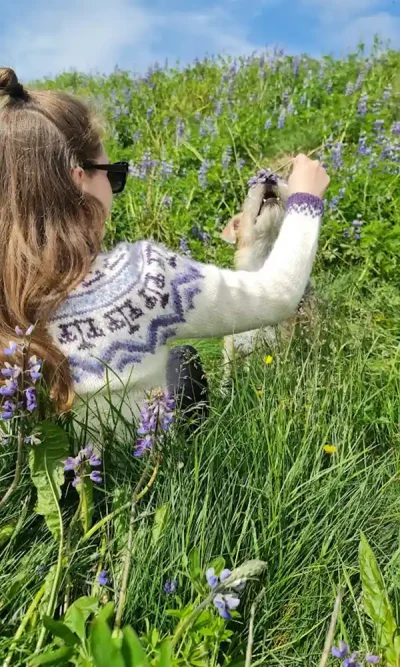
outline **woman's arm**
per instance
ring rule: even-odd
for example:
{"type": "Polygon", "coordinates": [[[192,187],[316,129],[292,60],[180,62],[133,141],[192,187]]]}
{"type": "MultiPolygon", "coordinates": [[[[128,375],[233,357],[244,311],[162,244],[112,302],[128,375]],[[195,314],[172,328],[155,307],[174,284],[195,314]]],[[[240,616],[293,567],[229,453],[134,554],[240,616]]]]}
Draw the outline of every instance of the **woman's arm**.
{"type": "Polygon", "coordinates": [[[295,311],[302,297],[310,275],[316,251],[323,206],[321,199],[313,195],[297,193],[289,198],[286,216],[281,231],[272,251],[261,270],[257,272],[235,271],[195,262],[156,245],[144,243],[144,279],[147,286],[162,286],[159,303],[162,307],[152,314],[162,330],[170,323],[168,337],[182,338],[217,337],[275,324],[291,316],[295,311]]]}

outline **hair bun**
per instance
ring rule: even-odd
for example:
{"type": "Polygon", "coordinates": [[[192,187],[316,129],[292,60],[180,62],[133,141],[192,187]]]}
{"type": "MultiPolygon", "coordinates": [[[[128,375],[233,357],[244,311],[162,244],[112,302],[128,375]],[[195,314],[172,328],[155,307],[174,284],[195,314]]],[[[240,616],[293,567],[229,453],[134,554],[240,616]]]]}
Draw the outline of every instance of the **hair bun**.
{"type": "Polygon", "coordinates": [[[19,99],[26,100],[26,92],[23,86],[19,82],[17,77],[14,71],[10,68],[0,68],[0,96],[8,96],[15,99],[19,99]]]}

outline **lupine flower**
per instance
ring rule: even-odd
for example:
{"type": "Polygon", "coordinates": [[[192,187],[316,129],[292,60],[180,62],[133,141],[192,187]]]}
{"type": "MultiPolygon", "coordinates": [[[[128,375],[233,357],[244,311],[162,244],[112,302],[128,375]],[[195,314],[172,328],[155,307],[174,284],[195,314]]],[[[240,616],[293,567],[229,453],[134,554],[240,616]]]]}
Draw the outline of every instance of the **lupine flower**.
{"type": "Polygon", "coordinates": [[[191,256],[191,252],[186,239],[182,237],[180,240],[179,245],[180,251],[184,254],[188,256],[191,256]]]}
{"type": "Polygon", "coordinates": [[[14,402],[6,400],[2,405],[2,410],[4,411],[0,414],[0,418],[4,420],[8,420],[13,418],[16,408],[16,406],[14,402]]]}
{"type": "Polygon", "coordinates": [[[392,134],[396,135],[400,135],[400,121],[398,121],[392,124],[391,130],[392,134]]]}
{"type": "Polygon", "coordinates": [[[284,109],[282,109],[280,114],[279,117],[277,125],[277,129],[281,129],[283,128],[285,123],[286,113],[284,109]]]}
{"type": "Polygon", "coordinates": [[[339,643],[339,647],[333,646],[332,649],[332,656],[336,658],[342,659],[346,657],[349,653],[350,650],[348,645],[345,642],[341,640],[339,643]]]}
{"type": "Polygon", "coordinates": [[[41,378],[41,375],[40,370],[42,366],[42,361],[38,360],[36,356],[31,356],[28,361],[29,369],[29,373],[31,378],[33,382],[35,382],[41,378]]]}
{"type": "Polygon", "coordinates": [[[303,105],[307,102],[307,97],[306,93],[303,93],[300,99],[300,104],[303,105]]]}
{"type": "Polygon", "coordinates": [[[379,119],[377,119],[376,121],[375,119],[373,126],[373,130],[378,133],[379,133],[383,130],[384,126],[384,121],[379,119]]]}
{"type": "Polygon", "coordinates": [[[293,115],[295,112],[295,108],[293,102],[294,101],[290,101],[288,105],[287,110],[288,115],[293,115]]]}
{"type": "Polygon", "coordinates": [[[207,187],[207,173],[210,167],[211,167],[211,163],[208,159],[202,161],[202,163],[198,171],[198,181],[201,188],[204,189],[207,187]]]}
{"type": "Polygon", "coordinates": [[[26,400],[26,406],[29,411],[32,412],[37,408],[37,404],[36,389],[33,387],[29,387],[25,390],[26,400]]]}
{"type": "Polygon", "coordinates": [[[382,98],[383,98],[383,101],[387,102],[390,98],[392,93],[391,87],[390,85],[385,87],[382,98]]]}
{"type": "Polygon", "coordinates": [[[364,78],[364,72],[360,72],[357,78],[355,86],[355,90],[357,91],[361,89],[364,78]]]}
{"type": "Polygon", "coordinates": [[[364,92],[360,97],[358,105],[358,115],[362,117],[366,115],[367,111],[367,107],[368,95],[364,92]]]}
{"type": "Polygon", "coordinates": [[[217,117],[221,115],[222,113],[222,102],[219,100],[218,99],[215,105],[214,112],[217,117]]]}
{"type": "Polygon", "coordinates": [[[108,582],[108,570],[101,570],[97,578],[97,583],[102,586],[106,586],[108,582]]]}
{"type": "Polygon", "coordinates": [[[223,169],[227,169],[229,167],[232,157],[232,150],[231,146],[228,146],[225,151],[223,155],[221,164],[223,169]]]}
{"type": "Polygon", "coordinates": [[[299,70],[301,59],[297,56],[293,58],[291,65],[294,76],[297,77],[299,73],[299,70]]]}
{"type": "Polygon", "coordinates": [[[231,611],[236,610],[240,603],[239,597],[233,594],[227,594],[217,594],[213,600],[214,604],[218,611],[221,617],[225,620],[229,620],[232,618],[231,611]]]}
{"type": "Polygon", "coordinates": [[[346,86],[345,93],[346,96],[352,95],[354,92],[355,88],[354,83],[350,82],[348,82],[346,86]]]}
{"type": "Polygon", "coordinates": [[[90,468],[100,467],[102,464],[101,460],[91,445],[88,445],[79,451],[77,457],[68,457],[64,462],[64,471],[74,471],[75,475],[74,480],[71,482],[74,487],[81,482],[81,479],[87,476],[95,483],[102,483],[102,478],[100,472],[96,470],[90,471],[90,468]]]}
{"type": "Polygon", "coordinates": [[[331,157],[332,165],[334,168],[339,169],[343,166],[343,161],[342,154],[343,144],[342,142],[338,142],[332,146],[331,151],[331,157]]]}
{"type": "Polygon", "coordinates": [[[365,658],[366,662],[372,664],[379,664],[379,657],[373,654],[367,654],[365,658]]]}
{"type": "Polygon", "coordinates": [[[164,585],[164,591],[167,595],[171,595],[175,593],[177,589],[178,585],[178,584],[177,580],[167,580],[164,585]]]}
{"type": "Polygon", "coordinates": [[[210,239],[211,238],[209,233],[203,231],[199,226],[195,225],[193,225],[192,230],[192,235],[195,239],[196,238],[204,243],[207,243],[210,239]]]}
{"type": "Polygon", "coordinates": [[[141,412],[140,417],[139,427],[137,432],[139,436],[143,436],[138,439],[134,452],[135,457],[140,457],[146,452],[151,450],[154,446],[159,429],[165,433],[168,432],[175,418],[175,401],[169,393],[161,390],[156,390],[151,394],[149,399],[144,402],[141,412]]]}
{"type": "Polygon", "coordinates": [[[33,333],[34,327],[33,325],[32,325],[28,327],[28,328],[25,332],[18,326],[15,327],[15,331],[17,335],[21,336],[28,337],[33,333]]]}
{"type": "Polygon", "coordinates": [[[4,354],[8,356],[12,356],[13,355],[17,352],[19,348],[17,343],[10,341],[9,343],[9,347],[5,348],[4,350],[4,354]]]}
{"type": "Polygon", "coordinates": [[[238,158],[236,162],[236,165],[237,169],[241,170],[244,166],[245,164],[245,160],[241,158],[238,158]]]}
{"type": "Polygon", "coordinates": [[[367,155],[371,154],[372,150],[371,148],[367,146],[367,137],[366,135],[362,135],[359,139],[357,153],[363,155],[367,155]]]}
{"type": "Polygon", "coordinates": [[[183,136],[185,131],[185,126],[182,119],[178,119],[176,129],[176,137],[179,138],[183,136]]]}
{"type": "Polygon", "coordinates": [[[267,130],[271,128],[272,122],[271,118],[267,119],[265,123],[264,128],[265,129],[267,130]]]}

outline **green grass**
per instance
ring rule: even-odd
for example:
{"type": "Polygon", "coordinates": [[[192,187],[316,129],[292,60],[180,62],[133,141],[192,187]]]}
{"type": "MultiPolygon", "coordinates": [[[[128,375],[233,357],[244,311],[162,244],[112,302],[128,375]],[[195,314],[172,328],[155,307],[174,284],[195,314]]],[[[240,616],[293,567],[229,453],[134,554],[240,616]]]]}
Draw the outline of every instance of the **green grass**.
{"type": "MultiPolygon", "coordinates": [[[[256,615],[254,664],[297,665],[318,663],[338,584],[348,583],[339,626],[357,646],[362,647],[363,631],[370,635],[363,618],[358,620],[354,605],[359,593],[357,556],[360,530],[365,531],[384,567],[397,549],[400,511],[398,448],[400,357],[392,330],[371,319],[369,300],[354,286],[344,294],[341,280],[324,289],[321,284],[321,325],[308,342],[297,338],[280,350],[269,367],[256,357],[248,375],[238,368],[235,386],[229,399],[221,398],[218,389],[218,342],[201,346],[212,380],[212,415],[197,437],[188,442],[179,438],[170,444],[153,490],[139,507],[144,516],[137,525],[132,556],[132,568],[124,619],[142,631],[146,621],[167,632],[171,622],[164,611],[177,602],[166,598],[161,589],[164,579],[178,576],[180,598],[190,600],[191,590],[181,563],[195,545],[199,548],[204,566],[221,554],[232,567],[251,557],[266,560],[269,569],[259,585],[266,589],[256,615]],[[167,518],[156,543],[152,538],[155,509],[167,505],[167,518]],[[326,443],[337,445],[337,454],[329,455],[322,450],[326,443]]],[[[37,565],[53,565],[57,553],[39,520],[28,511],[18,536],[2,553],[0,586],[2,601],[13,586],[16,590],[2,610],[3,621],[2,646],[6,652],[9,639],[38,587],[37,565]]],[[[118,556],[126,538],[128,515],[127,511],[105,527],[103,546],[98,536],[82,546],[68,564],[75,594],[91,590],[101,550],[107,565],[116,578],[120,567],[118,556]]],[[[109,472],[104,502],[96,518],[109,511],[114,501],[128,496],[137,477],[137,463],[131,457],[132,440],[111,445],[105,460],[109,472]]],[[[22,502],[29,500],[29,483],[26,475],[8,511],[8,519],[20,516],[22,502]]],[[[232,624],[238,631],[236,642],[246,642],[246,620],[232,624]]],[[[242,612],[245,620],[256,590],[249,590],[242,612]]],[[[64,503],[64,513],[71,515],[70,503],[64,503]]],[[[391,288],[379,288],[387,297],[391,288]]],[[[24,642],[29,646],[29,629],[24,642]]],[[[389,569],[391,579],[396,562],[389,569]]],[[[387,318],[396,315],[388,309],[387,318]]]]}

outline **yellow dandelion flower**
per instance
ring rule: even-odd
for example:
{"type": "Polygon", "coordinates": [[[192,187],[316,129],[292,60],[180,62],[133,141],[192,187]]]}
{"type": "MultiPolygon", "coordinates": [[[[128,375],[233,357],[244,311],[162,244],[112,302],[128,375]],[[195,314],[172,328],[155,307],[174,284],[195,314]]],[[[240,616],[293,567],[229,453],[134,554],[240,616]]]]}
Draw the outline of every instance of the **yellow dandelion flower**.
{"type": "Polygon", "coordinates": [[[273,361],[273,357],[271,355],[267,355],[269,356],[264,357],[264,362],[266,365],[270,365],[273,361]]]}
{"type": "Polygon", "coordinates": [[[323,447],[325,453],[329,454],[333,454],[337,453],[337,447],[333,445],[327,444],[323,447]]]}

